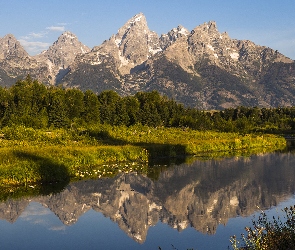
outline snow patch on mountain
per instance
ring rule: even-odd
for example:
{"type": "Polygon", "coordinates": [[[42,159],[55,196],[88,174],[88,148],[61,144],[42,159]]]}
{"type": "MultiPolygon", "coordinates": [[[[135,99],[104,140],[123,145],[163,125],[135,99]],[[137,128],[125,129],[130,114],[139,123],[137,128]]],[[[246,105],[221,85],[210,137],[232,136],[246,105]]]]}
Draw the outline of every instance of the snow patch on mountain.
{"type": "Polygon", "coordinates": [[[234,52],[230,54],[230,57],[235,60],[238,60],[239,58],[239,53],[235,52],[234,52]]]}
{"type": "Polygon", "coordinates": [[[118,47],[121,45],[122,39],[115,39],[115,43],[117,46],[118,47]]]}
{"type": "Polygon", "coordinates": [[[210,50],[214,51],[214,49],[212,45],[210,44],[207,45],[207,46],[210,50]]]}
{"type": "Polygon", "coordinates": [[[149,47],[149,53],[151,53],[153,55],[157,53],[162,51],[162,49],[160,48],[153,49],[150,45],[149,47]]]}
{"type": "Polygon", "coordinates": [[[120,67],[127,65],[130,63],[128,59],[125,58],[125,57],[121,55],[120,51],[118,51],[118,53],[119,59],[121,63],[120,67]]]}

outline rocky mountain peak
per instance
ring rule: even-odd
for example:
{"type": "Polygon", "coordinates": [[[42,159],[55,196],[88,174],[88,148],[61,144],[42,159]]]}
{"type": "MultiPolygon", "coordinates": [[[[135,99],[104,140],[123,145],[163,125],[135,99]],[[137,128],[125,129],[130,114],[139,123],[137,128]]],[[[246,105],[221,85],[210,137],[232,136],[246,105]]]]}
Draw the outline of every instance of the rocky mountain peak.
{"type": "Polygon", "coordinates": [[[209,21],[207,25],[208,29],[209,34],[210,33],[213,33],[218,32],[216,22],[214,21],[209,21]]]}
{"type": "Polygon", "coordinates": [[[8,34],[6,35],[2,38],[0,38],[2,44],[3,41],[7,41],[8,42],[8,46],[10,41],[16,43],[17,41],[17,40],[14,36],[13,34],[8,34]]]}
{"type": "Polygon", "coordinates": [[[191,34],[190,33],[186,28],[181,25],[179,25],[176,29],[178,33],[188,36],[187,35],[191,34]]]}
{"type": "Polygon", "coordinates": [[[51,84],[54,84],[68,72],[69,65],[73,63],[77,55],[84,54],[90,51],[90,48],[83,44],[79,41],[76,35],[68,31],[59,36],[59,37],[48,49],[35,57],[39,62],[47,63],[50,73],[51,84]]]}
{"type": "Polygon", "coordinates": [[[159,48],[158,41],[158,37],[156,33],[149,30],[145,16],[141,13],[139,13],[126,22],[124,26],[120,28],[118,32],[115,36],[115,42],[120,51],[120,56],[124,57],[124,59],[128,60],[135,65],[140,64],[149,58],[150,54],[155,54],[159,48]]]}
{"type": "Polygon", "coordinates": [[[78,45],[76,44],[80,42],[79,41],[76,35],[68,31],[67,31],[63,33],[58,37],[58,39],[52,44],[54,45],[50,47],[57,46],[55,45],[61,46],[66,45],[64,46],[78,45]]]}
{"type": "Polygon", "coordinates": [[[148,27],[147,23],[146,18],[143,13],[140,13],[134,16],[125,23],[118,31],[118,36],[124,36],[128,31],[133,30],[147,29],[148,31],[148,27]]]}
{"type": "Polygon", "coordinates": [[[160,45],[163,50],[170,46],[173,43],[179,38],[183,37],[187,37],[190,33],[188,30],[181,25],[180,25],[176,28],[174,28],[171,30],[166,34],[162,34],[159,40],[160,40],[160,45]]]}
{"type": "Polygon", "coordinates": [[[71,32],[70,31],[66,31],[62,33],[59,37],[57,41],[62,42],[60,41],[65,41],[69,39],[72,40],[78,40],[77,36],[71,32]]]}
{"type": "Polygon", "coordinates": [[[21,45],[17,39],[11,34],[7,34],[2,38],[0,38],[0,60],[7,59],[7,60],[11,59],[15,57],[29,57],[28,53],[25,50],[21,45]]]}
{"type": "Polygon", "coordinates": [[[66,54],[68,55],[73,54],[75,55],[81,53],[86,53],[90,51],[90,48],[83,44],[79,41],[76,35],[68,31],[67,31],[58,37],[58,38],[49,49],[43,52],[42,55],[59,54],[66,54]]]}
{"type": "Polygon", "coordinates": [[[159,43],[159,39],[157,34],[149,29],[145,16],[141,12],[130,19],[119,29],[117,34],[112,36],[109,40],[105,41],[102,45],[94,47],[91,53],[87,54],[81,59],[88,62],[92,65],[100,65],[102,61],[108,60],[114,62],[117,66],[119,70],[122,75],[129,74],[131,69],[138,65],[139,65],[146,61],[147,59],[161,50],[159,43]],[[108,58],[109,54],[114,60],[108,58]]]}
{"type": "Polygon", "coordinates": [[[15,80],[17,78],[23,77],[29,74],[33,77],[38,78],[44,78],[43,72],[43,68],[39,65],[37,61],[28,54],[17,39],[11,34],[7,34],[7,35],[0,39],[0,67],[1,71],[5,73],[0,76],[0,83],[4,85],[4,86],[8,86],[12,84],[15,80]],[[6,82],[2,83],[2,79],[6,79],[6,82]]]}
{"type": "Polygon", "coordinates": [[[129,39],[127,38],[131,36],[133,37],[135,35],[139,37],[149,32],[149,30],[145,16],[141,13],[139,13],[130,19],[119,29],[117,34],[115,35],[117,47],[118,46],[122,45],[122,40],[125,39],[129,39]]]}
{"type": "Polygon", "coordinates": [[[222,59],[221,55],[223,55],[223,50],[225,51],[229,50],[232,46],[228,41],[226,34],[224,39],[222,34],[218,31],[216,23],[217,22],[211,21],[202,24],[193,29],[189,36],[188,35],[187,43],[189,54],[192,55],[193,65],[198,61],[203,60],[202,58],[207,58],[207,62],[211,62],[214,64],[219,64],[220,59],[222,59]]]}
{"type": "Polygon", "coordinates": [[[194,30],[190,33],[196,37],[196,36],[201,40],[208,37],[220,37],[221,34],[219,32],[217,28],[216,22],[214,21],[210,21],[202,24],[193,29],[194,30]]]}
{"type": "Polygon", "coordinates": [[[13,35],[9,34],[0,39],[0,84],[6,86],[15,82],[16,77],[21,78],[29,74],[43,82],[52,84],[61,83],[67,87],[78,87],[83,90],[90,89],[99,92],[108,89],[112,89],[123,95],[133,94],[139,91],[148,91],[155,90],[187,105],[205,109],[217,109],[245,105],[270,107],[295,104],[294,96],[295,91],[293,87],[295,74],[294,61],[286,57],[277,51],[267,47],[257,45],[251,41],[232,39],[226,32],[222,33],[219,32],[215,21],[206,22],[196,27],[190,32],[180,25],[159,38],[157,34],[149,29],[146,18],[142,12],[129,19],[112,37],[91,50],[82,44],[74,34],[68,31],[64,32],[46,51],[34,57],[29,56],[13,35]]]}

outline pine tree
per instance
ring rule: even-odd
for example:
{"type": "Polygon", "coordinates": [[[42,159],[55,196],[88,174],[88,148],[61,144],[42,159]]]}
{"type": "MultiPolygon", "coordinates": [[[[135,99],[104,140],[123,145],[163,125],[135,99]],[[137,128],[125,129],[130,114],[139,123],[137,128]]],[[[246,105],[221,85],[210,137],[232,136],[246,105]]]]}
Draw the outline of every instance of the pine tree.
{"type": "Polygon", "coordinates": [[[99,123],[100,121],[100,103],[99,103],[97,95],[92,92],[93,91],[87,90],[84,94],[84,100],[83,98],[84,104],[84,111],[82,115],[82,117],[86,123],[99,123]]]}
{"type": "Polygon", "coordinates": [[[98,99],[101,105],[100,106],[100,113],[101,123],[104,123],[114,125],[117,118],[116,119],[117,114],[116,111],[116,104],[121,98],[115,91],[109,90],[108,91],[104,91],[100,94],[98,95],[98,99]]]}
{"type": "Polygon", "coordinates": [[[48,113],[48,120],[49,126],[57,127],[58,128],[65,127],[69,126],[70,121],[69,120],[65,99],[65,90],[64,90],[60,88],[52,88],[50,92],[49,98],[48,113]]]}
{"type": "Polygon", "coordinates": [[[67,108],[68,118],[72,121],[76,118],[80,118],[82,114],[84,111],[84,95],[82,91],[77,89],[67,89],[65,92],[65,103],[67,108]]]}

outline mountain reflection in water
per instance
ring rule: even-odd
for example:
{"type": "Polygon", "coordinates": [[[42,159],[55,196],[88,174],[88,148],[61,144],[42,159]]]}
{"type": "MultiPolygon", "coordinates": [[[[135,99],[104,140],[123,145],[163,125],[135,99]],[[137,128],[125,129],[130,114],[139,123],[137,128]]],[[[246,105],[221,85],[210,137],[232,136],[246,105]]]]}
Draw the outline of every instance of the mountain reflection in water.
{"type": "Polygon", "coordinates": [[[163,171],[156,180],[152,180],[147,177],[133,173],[119,175],[111,179],[90,180],[71,183],[61,193],[44,196],[10,200],[0,203],[0,219],[15,223],[31,202],[37,202],[50,209],[64,225],[73,225],[78,221],[80,216],[91,210],[99,212],[113,221],[130,237],[135,241],[141,243],[145,242],[150,227],[155,225],[160,221],[179,231],[192,227],[205,234],[215,234],[218,224],[227,224],[229,219],[239,216],[249,216],[259,209],[263,209],[272,207],[292,196],[295,189],[295,155],[290,153],[273,153],[262,155],[254,155],[250,157],[236,157],[217,160],[195,161],[191,164],[183,164],[170,167],[163,171]]]}

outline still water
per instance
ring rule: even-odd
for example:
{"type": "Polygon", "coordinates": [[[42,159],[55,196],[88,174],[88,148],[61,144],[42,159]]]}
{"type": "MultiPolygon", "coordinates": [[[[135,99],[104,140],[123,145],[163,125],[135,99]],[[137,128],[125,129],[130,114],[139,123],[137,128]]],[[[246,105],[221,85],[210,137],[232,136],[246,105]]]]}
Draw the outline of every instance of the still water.
{"type": "Polygon", "coordinates": [[[0,249],[158,249],[217,249],[228,249],[230,236],[245,233],[244,226],[251,226],[251,219],[262,210],[272,214],[281,213],[281,208],[295,204],[295,154],[291,152],[254,155],[247,157],[236,157],[213,160],[202,160],[196,159],[190,162],[163,168],[157,167],[157,174],[152,178],[134,173],[122,174],[113,178],[83,181],[72,183],[59,193],[46,196],[20,198],[16,200],[9,199],[0,203],[0,249]]]}

